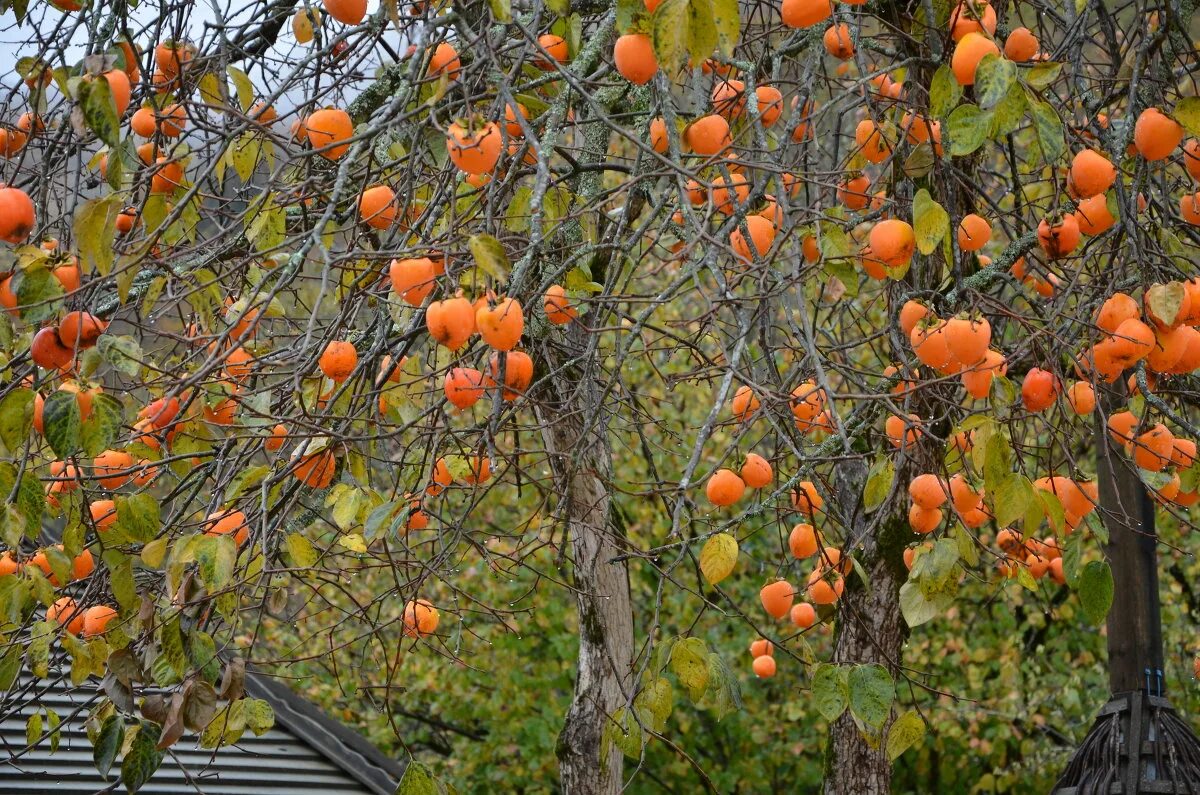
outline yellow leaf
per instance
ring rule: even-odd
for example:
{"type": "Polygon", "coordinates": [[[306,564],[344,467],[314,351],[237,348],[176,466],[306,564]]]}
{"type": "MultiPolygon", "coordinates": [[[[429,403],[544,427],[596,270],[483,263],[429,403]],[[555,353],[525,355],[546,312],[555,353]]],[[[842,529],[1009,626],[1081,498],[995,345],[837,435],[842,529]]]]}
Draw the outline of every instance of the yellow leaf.
{"type": "Polygon", "coordinates": [[[723,580],[731,574],[736,564],[739,550],[737,541],[732,535],[725,533],[720,533],[709,538],[701,551],[699,563],[702,574],[709,583],[714,585],[723,580]]]}

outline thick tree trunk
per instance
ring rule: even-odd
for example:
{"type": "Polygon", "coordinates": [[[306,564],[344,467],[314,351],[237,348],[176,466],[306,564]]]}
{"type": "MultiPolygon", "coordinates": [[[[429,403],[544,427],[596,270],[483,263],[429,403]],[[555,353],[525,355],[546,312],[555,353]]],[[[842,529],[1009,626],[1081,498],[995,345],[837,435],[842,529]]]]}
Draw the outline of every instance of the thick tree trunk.
{"type": "Polygon", "coordinates": [[[567,328],[565,345],[547,344],[543,360],[552,377],[553,394],[539,393],[537,402],[539,418],[565,526],[579,620],[578,670],[574,697],[557,744],[562,790],[569,795],[616,795],[622,789],[622,755],[614,746],[601,758],[601,738],[609,715],[628,702],[633,656],[633,625],[627,564],[609,562],[623,551],[623,534],[610,522],[610,485],[612,465],[607,416],[600,403],[597,353],[588,350],[586,334],[574,324],[567,328]]]}
{"type": "MultiPolygon", "coordinates": [[[[856,556],[867,572],[870,580],[869,592],[855,575],[849,576],[839,607],[832,663],[856,665],[874,663],[884,666],[895,679],[899,673],[897,666],[907,632],[899,604],[899,589],[905,578],[903,559],[904,544],[912,534],[904,523],[894,520],[885,524],[856,556]]],[[[866,741],[848,710],[830,728],[826,757],[825,795],[879,795],[890,792],[891,765],[883,742],[874,746],[866,741]]],[[[885,738],[891,719],[882,728],[881,737],[885,738]]]]}
{"type": "MultiPolygon", "coordinates": [[[[1115,598],[1107,619],[1107,639],[1111,693],[1148,689],[1155,694],[1160,687],[1163,664],[1154,505],[1136,472],[1112,443],[1103,417],[1097,412],[1095,431],[1097,442],[1097,476],[1099,492],[1099,508],[1110,539],[1105,551],[1113,575],[1115,598]]],[[[1126,398],[1123,385],[1118,384],[1116,392],[1105,390],[1101,396],[1108,408],[1123,404],[1126,398]]]]}

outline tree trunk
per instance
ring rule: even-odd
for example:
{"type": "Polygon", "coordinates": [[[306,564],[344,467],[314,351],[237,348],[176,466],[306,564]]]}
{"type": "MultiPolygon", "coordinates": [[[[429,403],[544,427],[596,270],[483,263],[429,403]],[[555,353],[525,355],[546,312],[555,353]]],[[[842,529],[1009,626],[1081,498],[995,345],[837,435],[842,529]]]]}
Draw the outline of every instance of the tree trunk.
{"type": "MultiPolygon", "coordinates": [[[[903,557],[904,546],[911,533],[906,524],[894,519],[885,523],[874,537],[865,542],[864,550],[854,553],[870,578],[869,592],[855,574],[847,578],[845,592],[840,600],[832,661],[836,664],[858,665],[875,663],[884,666],[894,679],[899,675],[898,667],[907,630],[899,604],[899,588],[906,578],[903,557]]],[[[827,747],[824,791],[826,795],[878,795],[890,792],[891,766],[883,741],[874,746],[865,741],[848,710],[831,725],[827,747]]],[[[891,719],[882,728],[881,737],[885,738],[891,719]]]]}
{"type": "Polygon", "coordinates": [[[556,746],[562,789],[568,795],[618,794],[622,787],[622,755],[615,746],[601,759],[601,738],[609,715],[628,702],[633,658],[633,625],[627,564],[609,562],[623,551],[623,535],[610,520],[610,484],[612,469],[607,416],[602,407],[597,356],[578,323],[566,328],[565,344],[547,343],[542,361],[552,375],[552,394],[538,393],[538,414],[565,525],[579,621],[578,669],[574,697],[556,746]]]}
{"type": "MultiPolygon", "coordinates": [[[[1115,598],[1107,619],[1107,640],[1111,693],[1149,689],[1154,695],[1161,686],[1162,646],[1154,507],[1137,473],[1116,449],[1109,437],[1104,418],[1097,412],[1096,425],[1099,508],[1110,539],[1104,551],[1112,570],[1115,598]]],[[[1118,395],[1106,389],[1101,396],[1110,408],[1125,402],[1124,385],[1117,384],[1118,395]]]]}

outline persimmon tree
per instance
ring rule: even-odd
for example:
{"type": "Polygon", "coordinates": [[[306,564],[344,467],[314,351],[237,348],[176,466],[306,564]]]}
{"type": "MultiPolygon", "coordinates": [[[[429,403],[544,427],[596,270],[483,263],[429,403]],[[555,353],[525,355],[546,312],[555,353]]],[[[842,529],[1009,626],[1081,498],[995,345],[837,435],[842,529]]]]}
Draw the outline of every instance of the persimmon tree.
{"type": "MultiPolygon", "coordinates": [[[[574,604],[574,693],[554,750],[563,791],[616,793],[663,746],[709,789],[720,788],[670,716],[688,702],[716,721],[740,707],[743,686],[776,688],[828,727],[823,780],[827,793],[888,791],[893,761],[918,744],[954,688],[905,663],[906,639],[958,614],[962,588],[1071,607],[1070,621],[1102,623],[1114,598],[1109,532],[1144,527],[1134,495],[1183,528],[1197,499],[1195,369],[1200,366],[1200,280],[1195,271],[1200,121],[1188,8],[1135,2],[1000,3],[671,0],[585,4],[437,3],[276,2],[206,11],[173,4],[96,7],[60,2],[4,7],[20,47],[0,141],[7,187],[0,189],[4,378],[0,401],[3,646],[0,675],[9,712],[36,695],[13,688],[21,669],[103,691],[88,719],[98,767],[138,790],[187,730],[214,749],[271,726],[270,705],[244,696],[245,666],[283,675],[315,660],[369,689],[397,735],[420,716],[405,703],[414,657],[471,666],[500,635],[520,635],[548,602],[574,604]],[[524,594],[497,582],[532,581],[524,594]]],[[[30,722],[29,745],[55,744],[61,716],[41,709],[30,722]]]]}

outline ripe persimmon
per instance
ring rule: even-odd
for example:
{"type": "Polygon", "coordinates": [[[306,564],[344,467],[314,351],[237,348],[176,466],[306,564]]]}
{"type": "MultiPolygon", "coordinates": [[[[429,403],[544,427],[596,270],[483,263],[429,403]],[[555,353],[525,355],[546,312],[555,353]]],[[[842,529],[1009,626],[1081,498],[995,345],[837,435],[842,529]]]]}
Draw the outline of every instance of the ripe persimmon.
{"type": "Polygon", "coordinates": [[[550,71],[560,64],[566,63],[569,59],[569,47],[567,41],[562,37],[556,34],[547,33],[539,36],[537,41],[540,48],[545,51],[547,57],[540,55],[535,56],[534,65],[545,71],[550,71]]]}
{"type": "Polygon", "coordinates": [[[914,231],[910,223],[897,219],[886,219],[875,224],[869,235],[869,244],[873,256],[885,265],[893,267],[902,267],[908,265],[915,251],[916,244],[914,231]]]}
{"type": "Polygon", "coordinates": [[[789,550],[796,559],[804,559],[815,555],[818,549],[818,538],[814,527],[807,523],[799,523],[794,526],[789,535],[788,542],[789,550]]]}
{"type": "Polygon", "coordinates": [[[293,476],[309,487],[316,489],[325,488],[331,483],[336,470],[336,461],[331,449],[327,448],[317,452],[301,456],[292,471],[293,476]]]}
{"type": "Polygon", "coordinates": [[[840,60],[848,60],[854,56],[855,50],[851,31],[849,25],[845,23],[835,23],[827,28],[823,36],[823,43],[827,53],[840,60]]]}
{"type": "Polygon", "coordinates": [[[697,155],[712,156],[718,154],[728,148],[731,144],[729,125],[725,118],[716,114],[711,114],[700,118],[691,123],[685,130],[683,136],[684,141],[697,155]]]}
{"type": "Polygon", "coordinates": [[[482,175],[492,171],[499,159],[503,146],[502,136],[497,125],[492,122],[486,122],[477,129],[466,127],[456,122],[451,124],[447,130],[446,145],[450,160],[464,173],[472,175],[482,175]]]}
{"type": "Polygon", "coordinates": [[[326,12],[334,19],[348,25],[360,25],[366,16],[367,6],[366,0],[322,0],[326,12]]]}
{"type": "Polygon", "coordinates": [[[395,223],[398,211],[395,193],[391,187],[384,185],[375,185],[365,189],[360,196],[358,204],[359,217],[361,221],[376,229],[387,229],[395,223]]]}
{"type": "Polygon", "coordinates": [[[475,368],[456,367],[448,371],[444,379],[444,392],[447,400],[457,408],[461,410],[465,410],[473,405],[484,395],[483,374],[475,368]]]}
{"type": "Polygon", "coordinates": [[[425,318],[427,330],[436,341],[453,351],[462,347],[476,331],[476,312],[470,301],[458,295],[457,297],[431,303],[427,309],[425,318]]]}
{"type": "Polygon", "coordinates": [[[990,239],[992,230],[990,225],[986,219],[974,213],[963,216],[957,231],[958,246],[963,250],[972,252],[982,249],[990,239]]]}
{"type": "Polygon", "coordinates": [[[618,72],[628,80],[636,85],[643,85],[651,80],[658,70],[658,65],[650,37],[643,33],[629,33],[619,36],[614,46],[613,59],[618,72]]]}
{"type": "Polygon", "coordinates": [[[1084,199],[1104,193],[1115,182],[1117,175],[1116,168],[1108,158],[1093,149],[1084,149],[1077,153],[1073,158],[1069,176],[1070,183],[1078,197],[1084,199]]]}
{"type": "Polygon", "coordinates": [[[46,621],[66,627],[67,632],[73,635],[78,635],[84,630],[84,611],[78,607],[74,599],[65,596],[56,600],[46,611],[46,621]]]}
{"type": "Polygon", "coordinates": [[[741,499],[745,491],[745,483],[739,475],[728,469],[719,469],[709,478],[705,489],[707,498],[716,506],[725,507],[732,505],[741,499]]]}
{"type": "Polygon", "coordinates": [[[74,359],[74,350],[62,344],[59,338],[57,329],[53,327],[44,327],[35,334],[30,345],[29,353],[32,361],[41,368],[55,370],[69,367],[74,359]]]}
{"type": "Polygon", "coordinates": [[[1183,139],[1183,128],[1179,123],[1156,108],[1150,107],[1142,111],[1134,126],[1134,145],[1138,153],[1147,160],[1155,161],[1164,159],[1170,155],[1183,139]]]}
{"type": "Polygon", "coordinates": [[[239,547],[247,541],[250,533],[245,514],[239,510],[227,509],[209,514],[205,521],[204,533],[211,536],[232,535],[236,543],[239,547]]]}
{"type": "Polygon", "coordinates": [[[730,233],[730,244],[736,256],[741,260],[748,263],[766,256],[772,245],[776,234],[775,224],[770,220],[759,215],[747,215],[743,222],[750,235],[750,243],[748,243],[740,225],[730,233]],[[751,242],[753,246],[753,255],[751,249],[751,242]]]}
{"type": "Polygon", "coordinates": [[[505,297],[496,301],[494,305],[485,303],[478,308],[475,317],[476,329],[484,341],[494,349],[502,351],[509,351],[516,347],[524,330],[524,317],[521,305],[516,299],[505,297]]]}
{"type": "Polygon", "coordinates": [[[353,373],[358,361],[358,353],[353,343],[345,340],[336,340],[328,343],[319,358],[318,364],[323,374],[332,380],[339,383],[346,380],[353,373]]]}
{"type": "Polygon", "coordinates": [[[1009,60],[1019,62],[1033,60],[1038,53],[1041,44],[1036,36],[1026,27],[1018,27],[1011,30],[1005,41],[1004,54],[1009,60]]]}
{"type": "Polygon", "coordinates": [[[760,591],[760,600],[767,613],[776,619],[781,619],[788,615],[795,597],[795,589],[785,580],[777,580],[763,587],[760,591]]]}
{"type": "Polygon", "coordinates": [[[855,130],[855,139],[858,150],[869,163],[881,163],[891,155],[892,148],[881,127],[874,119],[866,118],[858,123],[855,130]]]}
{"type": "Polygon", "coordinates": [[[823,509],[824,499],[811,481],[800,481],[791,493],[792,508],[811,517],[823,509]]]}
{"type": "Polygon", "coordinates": [[[421,258],[392,260],[389,267],[389,278],[393,289],[404,302],[412,306],[420,306],[435,286],[434,262],[426,256],[421,258]]]}
{"type": "Polygon", "coordinates": [[[1109,209],[1106,196],[1099,194],[1078,202],[1074,217],[1081,233],[1091,236],[1099,235],[1116,225],[1116,220],[1109,209]]]}
{"type": "Polygon", "coordinates": [[[438,610],[428,601],[424,599],[406,602],[403,613],[403,620],[404,634],[409,637],[418,638],[429,636],[436,631],[440,619],[438,610]]]}
{"type": "MultiPolygon", "coordinates": [[[[0,240],[16,245],[25,242],[35,226],[35,211],[33,203],[25,192],[17,188],[7,187],[0,187],[0,240]]],[[[16,304],[14,300],[11,308],[15,308],[16,304]]]]}
{"type": "Polygon", "coordinates": [[[993,41],[978,32],[968,32],[959,39],[955,47],[951,60],[951,67],[958,83],[965,86],[974,84],[976,71],[980,62],[989,54],[999,55],[999,49],[993,41]]]}
{"type": "Polygon", "coordinates": [[[777,663],[773,657],[764,655],[754,659],[752,663],[752,669],[756,677],[761,678],[769,678],[775,675],[777,668],[777,663]]]}
{"type": "Polygon", "coordinates": [[[441,42],[432,49],[428,66],[427,75],[432,78],[436,78],[442,75],[446,75],[450,81],[456,80],[461,72],[461,61],[458,52],[455,47],[447,42],[441,42]]]}
{"type": "Polygon", "coordinates": [[[921,534],[928,534],[937,528],[943,521],[943,511],[939,508],[925,508],[915,503],[909,508],[908,517],[910,528],[915,532],[921,534]]]}
{"type": "Polygon", "coordinates": [[[552,324],[563,325],[578,317],[578,311],[571,305],[565,289],[560,285],[555,284],[546,289],[543,302],[543,308],[548,319],[552,324]]]}
{"type": "Polygon", "coordinates": [[[105,605],[94,605],[83,612],[82,636],[87,637],[94,637],[104,634],[111,623],[119,617],[119,613],[112,607],[105,605]]]}
{"type": "Polygon", "coordinates": [[[746,486],[752,489],[762,488],[770,484],[773,478],[773,471],[769,462],[761,456],[754,453],[748,453],[739,474],[746,486]]]}
{"type": "Polygon", "coordinates": [[[1057,398],[1059,386],[1057,378],[1049,371],[1035,367],[1028,371],[1022,383],[1021,395],[1023,404],[1028,411],[1035,412],[1040,412],[1050,407],[1057,398]]]}
{"type": "Polygon", "coordinates": [[[504,386],[501,399],[512,402],[527,392],[533,380],[534,369],[531,357],[523,351],[511,350],[494,352],[489,359],[488,375],[485,381],[485,386],[494,387],[499,383],[501,370],[501,357],[504,356],[504,386]]]}
{"type": "Polygon", "coordinates": [[[760,401],[750,386],[744,385],[737,389],[731,403],[731,409],[735,418],[742,422],[746,422],[760,407],[760,401]]]}
{"type": "Polygon", "coordinates": [[[1043,219],[1040,223],[1037,231],[1039,244],[1044,252],[1051,258],[1061,258],[1069,255],[1078,245],[1080,237],[1080,231],[1078,223],[1074,215],[1067,214],[1054,219],[1049,218],[1043,219]]]}
{"type": "Polygon", "coordinates": [[[827,19],[832,15],[833,9],[832,0],[783,0],[780,10],[781,19],[783,24],[791,28],[806,28],[814,26],[827,19]]]}
{"type": "Polygon", "coordinates": [[[995,33],[997,22],[997,16],[995,11],[989,3],[982,0],[965,0],[957,5],[951,13],[949,23],[953,40],[957,42],[969,33],[985,33],[989,36],[995,33]]]}
{"type": "Polygon", "coordinates": [[[347,111],[336,108],[324,108],[309,115],[304,121],[304,128],[310,145],[328,160],[338,160],[349,150],[350,144],[346,143],[353,135],[353,123],[347,111]]]}
{"type": "Polygon", "coordinates": [[[970,366],[982,361],[987,353],[991,340],[991,328],[987,318],[981,315],[974,317],[960,315],[947,321],[944,328],[947,345],[952,356],[963,365],[970,366]]]}

